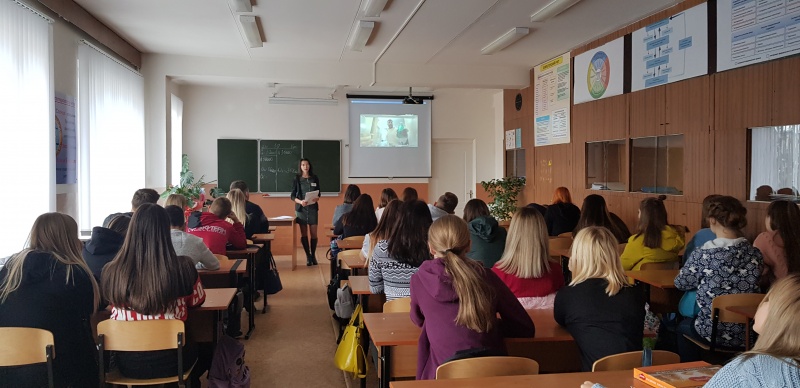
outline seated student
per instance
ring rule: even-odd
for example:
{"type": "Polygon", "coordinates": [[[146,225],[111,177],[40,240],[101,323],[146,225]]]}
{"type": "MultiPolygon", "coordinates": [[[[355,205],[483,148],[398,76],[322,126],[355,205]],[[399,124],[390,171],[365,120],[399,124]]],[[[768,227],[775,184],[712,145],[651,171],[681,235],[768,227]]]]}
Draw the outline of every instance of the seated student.
{"type": "Polygon", "coordinates": [[[232,211],[231,201],[226,198],[222,197],[214,200],[208,212],[193,212],[190,216],[188,223],[188,233],[196,236],[202,238],[207,247],[215,254],[226,255],[227,245],[234,249],[245,249],[247,245],[244,229],[237,217],[232,211]],[[233,224],[225,221],[227,217],[233,219],[233,224]]]}
{"type": "Polygon", "coordinates": [[[463,219],[467,222],[471,240],[471,247],[466,256],[472,259],[481,262],[485,268],[491,268],[501,257],[505,248],[507,233],[505,228],[499,226],[495,218],[491,216],[489,209],[485,202],[477,198],[469,200],[464,208],[463,219]]]}
{"type": "Polygon", "coordinates": [[[356,185],[350,184],[347,188],[344,195],[343,202],[341,205],[337,205],[334,211],[332,222],[333,225],[336,225],[337,221],[345,214],[351,211],[353,207],[353,204],[356,200],[361,194],[360,188],[356,185]]]}
{"type": "Polygon", "coordinates": [[[573,231],[577,225],[580,217],[580,210],[577,206],[573,204],[569,190],[565,187],[560,187],[555,190],[553,197],[553,203],[547,207],[545,214],[545,220],[548,230],[549,236],[557,236],[561,234],[573,231]]]}
{"type": "Polygon", "coordinates": [[[580,212],[581,214],[577,225],[573,233],[573,237],[582,229],[588,226],[600,226],[609,229],[616,238],[619,244],[626,243],[631,235],[630,231],[623,221],[616,215],[608,211],[604,197],[596,194],[591,194],[585,198],[580,212]]]}
{"type": "MultiPolygon", "coordinates": [[[[101,285],[104,297],[111,305],[111,319],[127,321],[162,319],[173,319],[186,320],[189,308],[200,306],[205,300],[205,292],[193,262],[189,257],[176,255],[171,241],[168,216],[166,211],[158,205],[144,204],[134,213],[125,243],[116,258],[103,269],[101,285]]],[[[121,374],[126,377],[143,379],[167,377],[176,374],[177,360],[173,350],[149,352],[117,352],[117,365],[121,374]]],[[[197,358],[195,344],[189,339],[184,347],[183,364],[187,370],[197,358]]],[[[192,372],[192,386],[204,370],[199,364],[192,372]]]]}
{"type": "MultiPolygon", "coordinates": [[[[708,220],[711,230],[718,237],[692,252],[673,283],[680,290],[697,290],[696,297],[700,310],[696,318],[687,318],[678,325],[677,331],[710,342],[712,327],[712,301],[716,296],[741,293],[756,293],[760,292],[758,282],[763,262],[762,254],[743,237],[741,231],[747,224],[746,215],[747,211],[737,199],[729,196],[721,196],[711,201],[708,214],[708,220]]],[[[744,348],[745,329],[743,324],[720,323],[717,328],[716,344],[721,347],[736,348],[744,348]]],[[[683,362],[700,360],[699,348],[679,334],[678,339],[678,349],[683,362]]]]}
{"type": "Polygon", "coordinates": [[[220,266],[219,261],[199,237],[184,232],[185,224],[183,217],[183,212],[178,206],[170,205],[165,207],[170,223],[171,242],[177,255],[190,257],[194,263],[196,269],[218,270],[220,266]]]}
{"type": "Polygon", "coordinates": [[[407,202],[419,200],[417,190],[411,187],[406,187],[403,191],[402,196],[402,200],[403,202],[407,202]]]}
{"type": "Polygon", "coordinates": [[[244,193],[246,202],[245,203],[245,212],[246,216],[245,229],[245,234],[247,238],[251,238],[255,234],[269,233],[269,222],[262,209],[259,205],[249,201],[249,190],[246,182],[239,180],[231,182],[229,190],[238,189],[244,193]]]}
{"type": "Polygon", "coordinates": [[[556,322],[565,327],[574,338],[581,353],[582,371],[591,371],[594,362],[605,356],[642,349],[645,307],[642,291],[629,285],[620,263],[616,239],[607,228],[593,226],[582,229],[576,236],[572,246],[569,267],[573,275],[572,280],[568,286],[563,288],[556,294],[554,306],[554,315],[556,322]]]}
{"type": "Polygon", "coordinates": [[[512,219],[509,229],[509,236],[502,257],[492,269],[497,275],[510,289],[526,309],[546,309],[553,308],[556,292],[564,286],[564,277],[561,265],[549,261],[549,239],[543,217],[536,209],[524,207],[518,210],[512,219]]]}
{"type": "Polygon", "coordinates": [[[114,218],[120,215],[131,217],[133,213],[137,210],[139,206],[146,203],[155,204],[157,203],[160,197],[157,191],[152,189],[144,188],[136,191],[133,196],[131,202],[131,211],[124,213],[114,213],[108,216],[103,222],[102,227],[108,227],[109,222],[114,218]]]}
{"type": "Polygon", "coordinates": [[[410,201],[402,203],[398,212],[398,219],[388,239],[381,240],[376,243],[368,268],[368,274],[371,293],[376,294],[385,293],[387,301],[410,296],[410,278],[418,269],[423,262],[431,258],[427,244],[428,230],[432,222],[431,216],[425,203],[421,201],[410,201]]]}
{"type": "Polygon", "coordinates": [[[92,232],[91,239],[83,245],[82,256],[89,267],[95,279],[99,281],[103,267],[114,258],[123,244],[130,220],[130,217],[120,215],[112,219],[109,223],[108,228],[100,227],[93,227],[92,232]]]}
{"type": "Polygon", "coordinates": [[[431,216],[434,221],[439,218],[446,215],[450,214],[454,214],[454,211],[458,203],[458,199],[455,193],[447,192],[440,196],[434,204],[428,204],[428,206],[431,216]]]}
{"type": "MultiPolygon", "coordinates": [[[[45,329],[53,333],[56,355],[53,361],[54,382],[56,387],[98,387],[98,369],[95,360],[96,351],[88,323],[93,313],[97,310],[99,299],[98,287],[90,270],[81,257],[81,243],[78,238],[78,228],[76,222],[67,215],[59,213],[45,213],[38,217],[32,227],[27,248],[12,256],[0,272],[0,327],[28,327],[45,329]]],[[[47,386],[47,374],[43,364],[32,366],[0,368],[0,386],[37,387],[47,386]]]]}
{"type": "Polygon", "coordinates": [[[434,222],[429,231],[428,246],[434,259],[423,262],[418,272],[411,277],[411,320],[422,329],[418,345],[417,380],[434,379],[437,367],[451,358],[475,352],[491,355],[506,355],[504,337],[533,337],[535,333],[534,323],[512,293],[493,272],[465,256],[471,242],[466,223],[455,215],[447,215],[434,222]]]}
{"type": "Polygon", "coordinates": [[[660,196],[656,198],[646,198],[641,201],[638,214],[639,220],[636,234],[630,237],[621,257],[623,270],[639,270],[642,264],[656,262],[675,262],[679,260],[678,254],[684,245],[683,235],[672,226],[668,225],[666,208],[663,203],[665,196],[660,196]]]}
{"type": "Polygon", "coordinates": [[[720,197],[720,195],[712,194],[713,195],[706,196],[703,201],[701,213],[701,229],[696,232],[686,245],[683,256],[685,261],[695,249],[702,247],[707,242],[716,239],[716,237],[709,227],[708,220],[708,215],[709,207],[712,201],[720,197]]]}
{"type": "Polygon", "coordinates": [[[762,278],[766,284],[771,284],[774,280],[784,278],[788,273],[800,272],[800,210],[795,203],[788,201],[775,201],[769,205],[765,222],[767,231],[759,234],[753,245],[761,251],[764,261],[764,268],[762,272],[762,278]]]}
{"type": "Polygon", "coordinates": [[[376,209],[375,214],[378,221],[380,221],[385,208],[390,201],[399,199],[396,193],[392,188],[386,188],[382,190],[380,202],[379,207],[376,209]]]}
{"type": "MultiPolygon", "coordinates": [[[[242,224],[246,230],[247,216],[245,208],[246,199],[245,195],[241,190],[237,189],[233,189],[226,193],[225,197],[231,201],[231,211],[242,224]]],[[[225,220],[232,224],[234,219],[228,218],[225,220]]]]}
{"type": "Polygon", "coordinates": [[[339,235],[343,238],[354,236],[364,236],[373,231],[377,225],[377,221],[373,209],[373,204],[371,196],[367,194],[361,194],[356,200],[353,205],[352,210],[342,216],[334,225],[334,234],[339,235]]]}
{"type": "Polygon", "coordinates": [[[530,203],[525,207],[533,208],[540,212],[543,217],[546,215],[547,209],[549,207],[534,203],[530,203]]]}
{"type": "Polygon", "coordinates": [[[170,194],[166,199],[164,203],[164,207],[172,205],[178,206],[180,208],[186,210],[189,208],[188,203],[188,199],[184,195],[178,194],[170,194]]]}
{"type": "Polygon", "coordinates": [[[382,208],[383,212],[383,217],[379,220],[375,229],[370,233],[366,235],[362,247],[362,256],[365,258],[371,258],[374,251],[375,247],[379,241],[388,239],[397,221],[399,209],[402,203],[396,199],[389,202],[386,206],[382,208]]]}

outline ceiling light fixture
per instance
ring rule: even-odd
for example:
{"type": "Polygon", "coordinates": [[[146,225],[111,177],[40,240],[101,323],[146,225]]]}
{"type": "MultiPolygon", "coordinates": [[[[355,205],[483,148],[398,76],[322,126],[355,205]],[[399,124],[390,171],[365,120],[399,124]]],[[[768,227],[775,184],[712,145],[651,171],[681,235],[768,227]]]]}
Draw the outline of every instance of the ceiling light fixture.
{"type": "Polygon", "coordinates": [[[480,50],[482,55],[492,55],[502,50],[530,33],[529,28],[521,27],[515,27],[498,38],[480,50]]]}
{"type": "Polygon", "coordinates": [[[531,15],[531,22],[543,22],[548,20],[553,17],[554,17],[566,10],[580,1],[581,0],[553,0],[536,12],[531,15]]]}
{"type": "Polygon", "coordinates": [[[370,37],[375,25],[375,22],[359,20],[352,32],[349,40],[347,46],[350,50],[355,51],[361,52],[365,47],[370,37]]]}
{"type": "Polygon", "coordinates": [[[269,98],[269,104],[311,105],[338,105],[338,100],[334,98],[303,98],[281,97],[273,97],[275,96],[269,98]]]}
{"type": "Polygon", "coordinates": [[[263,43],[261,37],[258,27],[257,18],[256,16],[246,15],[240,15],[239,20],[244,34],[248,44],[249,48],[263,47],[263,43]]]}
{"type": "Polygon", "coordinates": [[[252,12],[252,5],[251,0],[230,0],[230,4],[234,12],[242,13],[243,12],[248,12],[246,13],[252,12]]]}
{"type": "Polygon", "coordinates": [[[379,17],[381,13],[384,9],[388,1],[389,0],[365,0],[362,4],[361,10],[364,17],[379,17]]]}

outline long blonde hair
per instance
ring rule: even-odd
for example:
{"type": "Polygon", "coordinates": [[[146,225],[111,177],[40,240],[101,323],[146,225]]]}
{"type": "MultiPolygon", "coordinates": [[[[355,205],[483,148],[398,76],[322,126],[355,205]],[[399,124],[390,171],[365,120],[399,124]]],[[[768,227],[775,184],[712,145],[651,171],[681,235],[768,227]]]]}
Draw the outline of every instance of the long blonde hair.
{"type": "Polygon", "coordinates": [[[22,281],[25,262],[30,252],[47,252],[60,263],[66,265],[66,274],[65,285],[74,282],[73,270],[83,271],[91,283],[93,291],[93,305],[95,309],[99,306],[99,288],[91,271],[82,257],[82,244],[78,237],[78,228],[74,219],[66,214],[52,212],[40,215],[33,224],[28,241],[28,247],[10,258],[5,265],[7,275],[0,283],[0,303],[4,303],[10,295],[19,289],[22,281]]]}
{"type": "Polygon", "coordinates": [[[504,272],[524,279],[539,278],[550,272],[549,259],[549,240],[547,228],[543,217],[539,211],[532,208],[525,207],[518,210],[514,215],[511,221],[504,251],[500,260],[496,263],[497,268],[504,272]]]}
{"type": "Polygon", "coordinates": [[[435,253],[435,258],[441,258],[444,262],[446,273],[450,276],[452,284],[459,299],[459,307],[455,323],[481,333],[489,332],[496,323],[496,314],[493,304],[495,296],[494,290],[485,280],[481,273],[485,270],[479,262],[470,259],[465,256],[470,246],[470,236],[466,222],[457,216],[453,215],[446,215],[433,223],[429,230],[428,241],[429,246],[435,253]]]}
{"type": "Polygon", "coordinates": [[[617,247],[617,240],[609,230],[603,227],[592,226],[581,229],[576,235],[571,248],[571,255],[568,268],[572,271],[573,276],[569,286],[574,286],[592,278],[599,278],[607,281],[607,286],[605,290],[609,296],[614,296],[624,287],[629,285],[624,273],[617,247]]]}
{"type": "Polygon", "coordinates": [[[227,193],[226,197],[230,200],[232,207],[231,211],[232,211],[243,225],[245,225],[247,220],[246,207],[246,196],[244,192],[239,189],[232,189],[227,193]]]}
{"type": "Polygon", "coordinates": [[[795,273],[775,282],[761,303],[770,302],[769,309],[757,341],[751,351],[744,353],[745,358],[759,354],[768,355],[780,358],[792,358],[796,364],[800,364],[800,324],[797,319],[800,314],[800,274],[795,273]]]}
{"type": "Polygon", "coordinates": [[[184,195],[178,194],[171,194],[165,199],[164,207],[168,206],[173,205],[177,206],[181,208],[181,210],[186,210],[188,207],[188,199],[184,195]]]}

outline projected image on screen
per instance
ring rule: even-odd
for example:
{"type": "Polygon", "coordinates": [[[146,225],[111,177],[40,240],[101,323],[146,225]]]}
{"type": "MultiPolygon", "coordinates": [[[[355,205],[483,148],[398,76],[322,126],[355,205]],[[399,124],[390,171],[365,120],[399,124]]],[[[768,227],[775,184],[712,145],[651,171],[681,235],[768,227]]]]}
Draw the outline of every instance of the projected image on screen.
{"type": "Polygon", "coordinates": [[[418,147],[418,116],[410,114],[402,115],[380,115],[362,114],[360,117],[360,147],[418,147]]]}

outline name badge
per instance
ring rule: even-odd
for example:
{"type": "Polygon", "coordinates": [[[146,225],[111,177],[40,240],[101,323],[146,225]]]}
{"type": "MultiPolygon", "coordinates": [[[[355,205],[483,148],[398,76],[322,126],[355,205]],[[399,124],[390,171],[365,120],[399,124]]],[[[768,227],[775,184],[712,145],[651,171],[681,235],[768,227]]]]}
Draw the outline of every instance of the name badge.
{"type": "Polygon", "coordinates": [[[312,182],[311,185],[312,187],[316,187],[317,185],[317,183],[312,182]]]}

